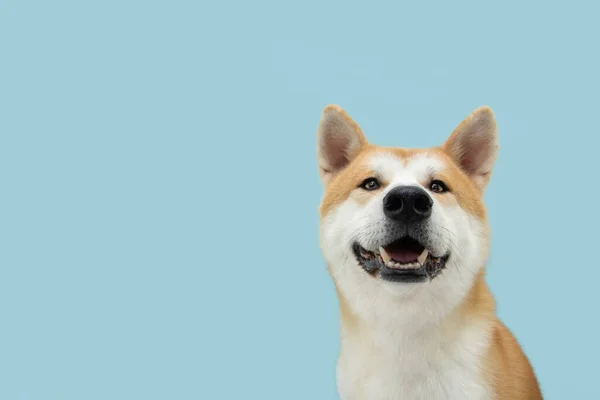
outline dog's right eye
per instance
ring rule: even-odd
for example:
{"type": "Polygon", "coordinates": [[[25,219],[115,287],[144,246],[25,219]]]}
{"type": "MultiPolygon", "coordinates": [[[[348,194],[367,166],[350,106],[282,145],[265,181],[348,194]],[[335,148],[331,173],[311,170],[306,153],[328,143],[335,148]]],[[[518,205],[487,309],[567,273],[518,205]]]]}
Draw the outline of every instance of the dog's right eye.
{"type": "Polygon", "coordinates": [[[381,186],[376,178],[369,178],[365,180],[364,180],[360,186],[362,188],[365,190],[369,190],[369,191],[378,189],[381,186]]]}

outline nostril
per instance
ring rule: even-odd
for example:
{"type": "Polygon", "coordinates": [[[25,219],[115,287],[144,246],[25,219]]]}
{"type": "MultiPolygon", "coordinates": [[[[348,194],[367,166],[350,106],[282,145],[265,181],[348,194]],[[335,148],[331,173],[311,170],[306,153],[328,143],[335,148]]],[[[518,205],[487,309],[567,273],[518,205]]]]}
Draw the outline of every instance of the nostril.
{"type": "Polygon", "coordinates": [[[399,197],[394,196],[387,199],[386,205],[385,205],[387,210],[390,211],[398,211],[402,209],[403,205],[402,199],[399,197]]]}
{"type": "Polygon", "coordinates": [[[421,196],[416,199],[414,203],[414,207],[415,211],[419,213],[424,214],[430,211],[431,209],[431,202],[429,198],[424,196],[421,196]]]}

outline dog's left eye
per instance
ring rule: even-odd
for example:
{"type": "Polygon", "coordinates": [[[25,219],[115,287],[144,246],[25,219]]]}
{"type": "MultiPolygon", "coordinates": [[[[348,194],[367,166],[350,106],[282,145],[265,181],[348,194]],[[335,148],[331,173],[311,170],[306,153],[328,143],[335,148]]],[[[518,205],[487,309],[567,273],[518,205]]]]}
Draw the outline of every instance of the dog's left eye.
{"type": "Polygon", "coordinates": [[[430,190],[433,192],[438,193],[442,193],[448,191],[448,189],[445,183],[439,180],[435,180],[430,183],[430,190]]]}
{"type": "Polygon", "coordinates": [[[369,191],[378,189],[380,186],[379,181],[375,178],[368,178],[361,183],[360,187],[364,189],[369,191]]]}

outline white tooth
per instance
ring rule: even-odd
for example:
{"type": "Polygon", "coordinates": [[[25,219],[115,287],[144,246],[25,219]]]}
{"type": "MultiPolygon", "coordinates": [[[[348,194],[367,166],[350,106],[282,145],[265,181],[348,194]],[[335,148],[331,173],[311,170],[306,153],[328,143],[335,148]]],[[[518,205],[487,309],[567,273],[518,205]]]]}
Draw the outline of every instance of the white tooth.
{"type": "Polygon", "coordinates": [[[428,256],[429,253],[427,249],[425,249],[418,258],[418,263],[422,265],[426,260],[428,256]]]}
{"type": "Polygon", "coordinates": [[[379,248],[380,254],[386,264],[391,260],[391,256],[387,253],[383,247],[381,247],[379,248]]]}

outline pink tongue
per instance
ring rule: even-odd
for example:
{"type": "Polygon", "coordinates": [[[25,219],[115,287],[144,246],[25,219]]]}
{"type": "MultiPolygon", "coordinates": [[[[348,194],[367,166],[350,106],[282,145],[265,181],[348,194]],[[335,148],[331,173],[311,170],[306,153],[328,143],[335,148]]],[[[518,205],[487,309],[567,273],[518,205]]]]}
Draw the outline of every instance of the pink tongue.
{"type": "Polygon", "coordinates": [[[402,250],[396,250],[386,249],[386,252],[395,260],[402,263],[407,263],[416,262],[420,253],[413,250],[404,249],[402,250]]]}

